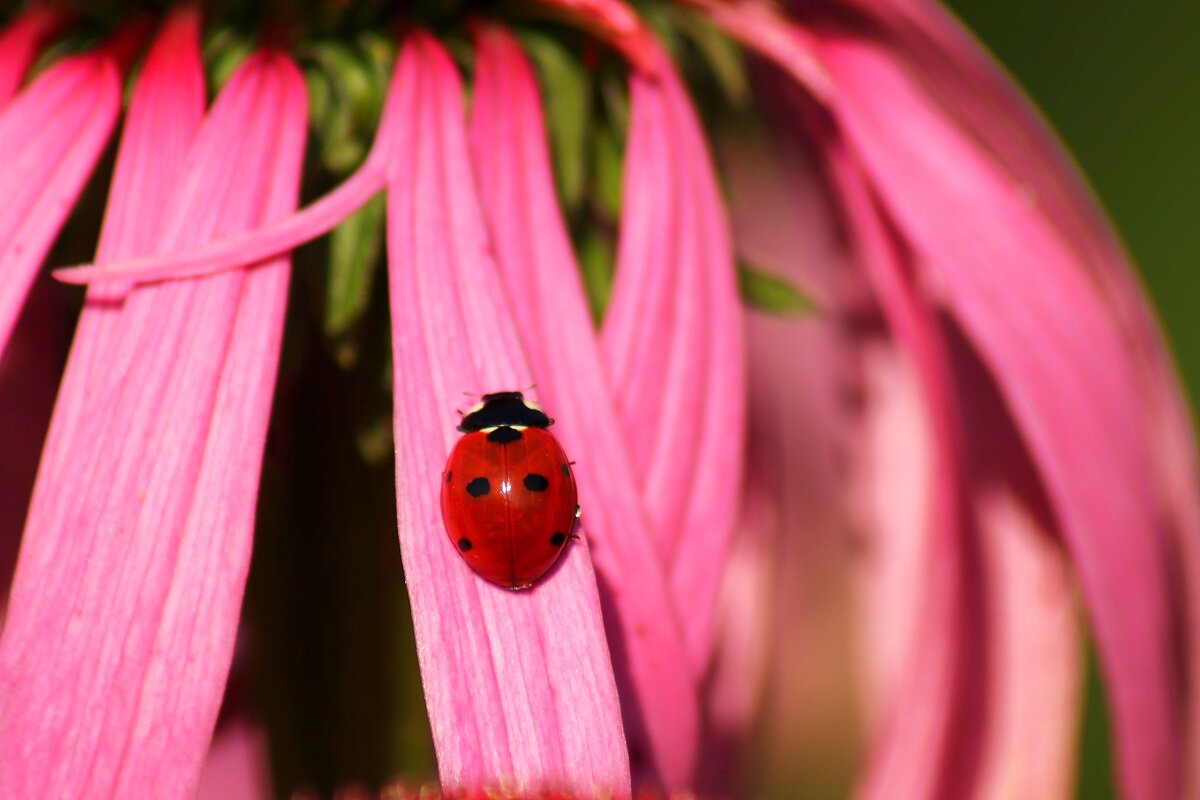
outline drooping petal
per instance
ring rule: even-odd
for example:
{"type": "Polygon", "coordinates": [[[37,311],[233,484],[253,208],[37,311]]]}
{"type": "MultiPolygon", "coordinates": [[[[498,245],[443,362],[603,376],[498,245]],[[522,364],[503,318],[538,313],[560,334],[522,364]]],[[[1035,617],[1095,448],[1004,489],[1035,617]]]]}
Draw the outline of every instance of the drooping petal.
{"type": "MultiPolygon", "coordinates": [[[[944,798],[969,797],[975,783],[984,734],[986,646],[982,571],[975,522],[967,497],[968,466],[960,408],[949,360],[949,349],[928,301],[917,291],[901,246],[886,225],[860,173],[837,142],[828,141],[824,149],[862,265],[876,293],[884,320],[911,367],[920,399],[918,420],[909,420],[908,428],[928,428],[930,441],[930,482],[916,488],[929,496],[915,529],[924,538],[920,577],[911,591],[916,609],[916,635],[904,643],[892,691],[882,699],[881,717],[870,760],[858,790],[859,798],[944,798]],[[923,417],[926,426],[912,424],[923,417]]],[[[905,448],[891,447],[881,463],[892,470],[907,470],[905,448]]],[[[888,491],[893,481],[876,481],[880,491],[888,491]]],[[[885,514],[878,521],[883,528],[891,522],[885,514]]]]}
{"type": "MultiPolygon", "coordinates": [[[[1151,486],[1158,494],[1158,504],[1175,553],[1172,558],[1188,609],[1185,633],[1191,652],[1200,652],[1200,505],[1195,435],[1183,391],[1156,320],[1124,250],[1082,178],[1070,166],[1071,162],[1058,140],[1021,93],[961,26],[936,3],[887,0],[853,0],[853,4],[876,20],[894,55],[935,94],[942,108],[1022,187],[1022,196],[1042,210],[1046,222],[1060,231],[1064,243],[1074,252],[1080,268],[1090,274],[1103,298],[1140,374],[1139,385],[1147,405],[1144,420],[1152,431],[1148,443],[1153,453],[1151,486]],[[1007,124],[995,124],[997,117],[1011,121],[1007,124]]],[[[1189,703],[1189,797],[1200,791],[1200,691],[1191,690],[1189,703]]],[[[1200,687],[1200,659],[1191,658],[1189,684],[1200,687]]]]}
{"type": "Polygon", "coordinates": [[[840,123],[890,214],[913,246],[923,278],[929,281],[992,371],[1037,464],[1083,586],[1109,687],[1121,782],[1133,800],[1177,797],[1181,789],[1182,723],[1175,610],[1167,564],[1167,541],[1151,480],[1155,472],[1142,427],[1146,411],[1137,387],[1139,378],[1104,301],[1084,269],[1040,211],[1026,202],[1024,189],[949,123],[885,55],[864,42],[833,38],[824,44],[823,56],[839,88],[836,110],[840,123]]]}
{"type": "MultiPolygon", "coordinates": [[[[0,784],[10,796],[181,796],[194,791],[223,690],[249,557],[258,464],[265,437],[286,287],[285,261],[248,273],[139,289],[128,295],[106,359],[116,388],[94,408],[89,423],[104,430],[61,487],[65,499],[26,533],[27,541],[45,537],[59,543],[49,564],[23,558],[0,653],[5,725],[0,733],[0,784]],[[72,546],[71,535],[83,529],[94,534],[87,547],[72,546]]],[[[233,77],[201,131],[165,217],[157,246],[167,250],[280,217],[294,207],[306,126],[304,83],[297,69],[282,56],[257,54],[233,77]]]]}
{"type": "Polygon", "coordinates": [[[584,522],[588,529],[608,611],[609,637],[614,646],[635,776],[679,788],[688,787],[694,764],[698,731],[695,684],[687,677],[690,671],[664,569],[656,553],[651,528],[630,463],[631,457],[623,426],[617,420],[612,386],[605,370],[575,261],[555,196],[536,81],[528,63],[511,37],[496,29],[482,32],[472,120],[472,142],[490,229],[513,308],[540,393],[558,420],[555,428],[576,463],[584,522]]]}
{"type": "Polygon", "coordinates": [[[0,113],[0,151],[5,153],[6,168],[0,176],[0,194],[6,198],[0,213],[0,349],[2,354],[35,274],[108,140],[121,105],[120,64],[114,43],[93,52],[65,59],[44,72],[0,113]]]}
{"type": "Polygon", "coordinates": [[[450,58],[432,38],[418,33],[403,47],[395,79],[404,81],[407,102],[393,147],[398,161],[389,188],[389,271],[395,371],[395,427],[399,536],[412,606],[419,657],[443,787],[450,790],[501,786],[517,792],[564,788],[588,796],[599,793],[629,794],[629,770],[618,699],[586,537],[572,544],[548,578],[520,593],[499,588],[475,575],[446,541],[438,500],[442,469],[455,437],[456,409],[468,393],[526,387],[531,375],[488,242],[475,191],[464,130],[460,81],[450,58]]]}
{"type": "Polygon", "coordinates": [[[693,667],[699,675],[711,652],[715,598],[737,511],[745,435],[745,380],[743,330],[728,227],[705,142],[684,89],[671,65],[664,60],[653,79],[634,74],[631,80],[632,119],[625,172],[622,226],[613,294],[602,332],[605,360],[643,489],[643,495],[680,609],[693,667]]]}

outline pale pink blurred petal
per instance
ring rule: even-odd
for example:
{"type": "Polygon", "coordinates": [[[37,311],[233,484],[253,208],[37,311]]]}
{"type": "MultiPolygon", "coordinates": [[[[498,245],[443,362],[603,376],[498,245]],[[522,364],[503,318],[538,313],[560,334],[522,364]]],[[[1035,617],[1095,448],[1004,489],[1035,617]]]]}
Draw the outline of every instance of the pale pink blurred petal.
{"type": "MultiPolygon", "coordinates": [[[[748,458],[743,525],[759,513],[766,492],[773,525],[766,580],[771,583],[770,654],[762,728],[754,729],[752,716],[742,719],[741,737],[763,730],[765,772],[784,793],[797,781],[828,781],[812,791],[841,796],[859,746],[853,681],[847,680],[857,665],[849,587],[852,533],[847,470],[852,430],[859,410],[859,368],[853,317],[863,294],[862,277],[853,267],[827,191],[810,154],[794,140],[777,142],[767,135],[736,130],[718,138],[738,252],[754,267],[786,278],[816,298],[817,311],[802,317],[751,312],[748,327],[750,392],[748,458]]],[[[738,727],[729,711],[738,704],[720,696],[724,690],[744,699],[747,688],[730,673],[726,690],[718,672],[708,699],[711,711],[725,719],[726,746],[736,746],[738,727]]],[[[704,761],[714,789],[730,791],[728,762],[708,751],[704,761]]]]}
{"type": "MultiPolygon", "coordinates": [[[[1139,371],[1146,410],[1143,420],[1154,429],[1149,444],[1153,451],[1154,489],[1177,555],[1172,557],[1187,607],[1185,634],[1192,652],[1200,652],[1200,512],[1196,487],[1200,485],[1196,463],[1195,436],[1185,397],[1153,313],[1126,254],[1081,177],[1070,168],[1070,157],[1028,101],[962,27],[935,3],[900,0],[855,0],[856,4],[877,19],[893,43],[892,54],[906,64],[945,109],[1020,184],[1025,200],[1041,209],[1047,222],[1059,230],[1065,244],[1075,252],[1080,269],[1092,275],[1139,371]],[[1013,120],[1015,124],[995,125],[997,117],[1013,120]]],[[[1190,795],[1200,792],[1200,713],[1200,692],[1190,692],[1190,795]]],[[[1200,687],[1200,658],[1191,658],[1189,684],[1200,687]]]]}
{"type": "Polygon", "coordinates": [[[24,80],[29,69],[39,52],[39,48],[66,23],[65,14],[59,10],[45,7],[35,7],[23,13],[0,32],[0,108],[8,103],[17,92],[24,80]]]}
{"type": "Polygon", "coordinates": [[[413,611],[419,657],[443,788],[451,790],[501,786],[518,791],[557,789],[628,796],[630,777],[617,694],[586,537],[574,543],[549,575],[533,588],[518,593],[494,586],[473,573],[446,540],[438,500],[440,479],[465,393],[525,388],[532,378],[489,245],[474,186],[463,123],[461,86],[453,63],[435,39],[418,33],[403,48],[395,77],[407,86],[406,105],[393,146],[398,161],[389,191],[389,267],[395,373],[396,468],[400,543],[413,611]]]}
{"type": "Polygon", "coordinates": [[[978,498],[977,503],[987,576],[990,647],[994,667],[989,670],[989,738],[980,769],[980,783],[973,796],[985,800],[1070,800],[1074,795],[1078,759],[1077,738],[1083,698],[1083,644],[1068,565],[1056,543],[1011,493],[991,491],[978,498]]]}
{"type": "Polygon", "coordinates": [[[860,355],[865,378],[864,397],[866,412],[861,426],[853,480],[857,526],[861,540],[856,561],[860,615],[858,620],[865,713],[870,730],[878,730],[890,700],[901,691],[905,662],[913,648],[920,647],[922,590],[928,582],[933,545],[930,525],[933,478],[933,453],[928,424],[911,371],[893,345],[875,344],[864,347],[860,355]]]}
{"type": "Polygon", "coordinates": [[[0,194],[6,198],[0,213],[0,347],[2,355],[35,274],[107,142],[121,107],[121,68],[113,45],[86,54],[68,58],[45,71],[0,113],[0,151],[5,153],[6,168],[0,176],[0,194]]]}
{"type": "Polygon", "coordinates": [[[619,642],[616,665],[635,777],[654,776],[673,787],[687,786],[694,764],[697,735],[696,687],[686,676],[689,667],[673,604],[630,462],[629,446],[615,415],[612,387],[602,365],[597,339],[554,191],[537,88],[531,69],[511,37],[492,29],[481,36],[472,131],[474,151],[499,263],[512,296],[522,299],[513,308],[540,393],[559,420],[556,429],[576,464],[584,522],[591,537],[604,601],[610,604],[607,622],[610,640],[619,642]],[[513,215],[515,208],[528,210],[525,216],[513,215]]]}
{"type": "Polygon", "coordinates": [[[949,123],[884,54],[870,45],[846,39],[826,41],[823,56],[840,88],[835,111],[853,149],[861,157],[888,210],[913,245],[922,274],[942,297],[995,376],[1044,478],[1084,590],[1110,692],[1120,779],[1133,800],[1177,796],[1180,789],[1182,726],[1177,678],[1173,673],[1175,646],[1165,537],[1150,480],[1155,471],[1141,428],[1143,409],[1134,370],[1104,303],[1063,241],[1005,174],[949,123]]]}
{"type": "MultiPolygon", "coordinates": [[[[63,498],[27,530],[27,539],[46,537],[66,544],[76,530],[91,531],[94,540],[85,547],[60,546],[52,565],[22,560],[0,657],[7,724],[0,733],[0,749],[23,755],[1,759],[22,769],[0,772],[0,781],[10,795],[171,796],[193,792],[213,726],[229,663],[249,556],[257,467],[265,434],[286,282],[279,264],[255,272],[136,290],[127,299],[107,358],[118,382],[90,423],[104,430],[59,487],[63,498]]],[[[159,247],[179,246],[280,216],[294,206],[305,133],[305,89],[298,70],[284,58],[264,53],[249,60],[221,94],[189,157],[189,165],[168,209],[159,247]]]]}
{"type": "Polygon", "coordinates": [[[268,759],[268,751],[265,731],[259,726],[246,721],[236,720],[219,729],[214,737],[208,752],[195,794],[195,800],[269,800],[273,797],[268,759]]]}
{"type": "MultiPolygon", "coordinates": [[[[894,692],[886,697],[870,760],[860,783],[858,797],[893,797],[966,796],[974,782],[987,710],[981,689],[986,661],[980,555],[966,488],[968,466],[961,409],[950,364],[948,345],[927,299],[916,288],[901,245],[888,227],[859,170],[834,140],[824,143],[831,175],[837,187],[855,250],[874,289],[884,321],[913,374],[920,399],[919,416],[907,421],[907,428],[920,428],[922,418],[930,435],[930,482],[923,488],[930,500],[922,527],[929,539],[919,563],[923,572],[909,587],[917,607],[919,633],[906,644],[894,692]]],[[[891,447],[896,462],[886,479],[896,478],[895,469],[904,469],[903,449],[891,447]]],[[[879,484],[885,492],[892,480],[879,484]]],[[[886,515],[878,523],[888,525],[886,515]]]]}

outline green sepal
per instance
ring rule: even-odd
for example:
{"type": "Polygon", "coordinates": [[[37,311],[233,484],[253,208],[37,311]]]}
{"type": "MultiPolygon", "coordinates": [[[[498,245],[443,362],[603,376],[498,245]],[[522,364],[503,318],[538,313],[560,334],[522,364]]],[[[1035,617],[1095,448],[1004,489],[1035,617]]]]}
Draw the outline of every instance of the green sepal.
{"type": "Polygon", "coordinates": [[[620,134],[611,125],[601,125],[594,131],[592,146],[593,170],[592,205],[594,211],[611,221],[619,220],[622,200],[622,187],[624,164],[623,141],[620,134]]]}
{"type": "MultiPolygon", "coordinates": [[[[374,276],[381,261],[386,219],[385,196],[381,192],[344,221],[330,234],[329,265],[324,321],[324,333],[331,339],[338,339],[347,335],[365,312],[370,302],[374,276]]],[[[338,360],[345,366],[355,360],[356,347],[350,349],[338,348],[338,360]]]]}
{"type": "Polygon", "coordinates": [[[246,35],[236,27],[229,25],[217,28],[205,37],[203,48],[203,57],[212,90],[217,91],[225,85],[239,66],[253,52],[255,45],[254,39],[246,35]]]}
{"type": "Polygon", "coordinates": [[[615,270],[615,256],[613,243],[610,238],[596,228],[587,228],[580,240],[578,246],[578,256],[583,286],[592,315],[594,324],[598,327],[602,321],[610,300],[615,270]]]}
{"type": "Polygon", "coordinates": [[[788,316],[804,316],[815,312],[819,307],[810,295],[780,276],[752,267],[744,263],[739,263],[737,270],[740,293],[744,303],[749,307],[769,313],[788,316]]]}
{"type": "Polygon", "coordinates": [[[696,53],[712,76],[728,103],[735,108],[744,108],[749,105],[751,95],[744,57],[740,48],[704,17],[689,9],[679,9],[677,20],[679,30],[693,46],[696,53]]]}
{"type": "Polygon", "coordinates": [[[335,174],[347,174],[362,161],[371,145],[386,93],[390,61],[393,55],[390,47],[377,35],[362,34],[352,42],[322,41],[306,49],[303,54],[306,62],[305,73],[310,99],[310,113],[320,160],[325,167],[335,174]]]}
{"type": "Polygon", "coordinates": [[[580,207],[585,193],[587,172],[586,148],[594,114],[590,83],[582,63],[559,42],[549,36],[534,32],[523,32],[521,41],[525,51],[534,62],[540,79],[545,105],[546,123],[554,160],[556,184],[563,206],[570,212],[580,207]]]}

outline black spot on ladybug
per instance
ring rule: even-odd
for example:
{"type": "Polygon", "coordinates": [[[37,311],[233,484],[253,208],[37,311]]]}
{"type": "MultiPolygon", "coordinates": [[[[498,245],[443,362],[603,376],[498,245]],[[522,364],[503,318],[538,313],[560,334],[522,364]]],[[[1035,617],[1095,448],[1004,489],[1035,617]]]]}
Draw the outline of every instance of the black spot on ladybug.
{"type": "Polygon", "coordinates": [[[448,485],[451,481],[452,477],[452,473],[451,471],[447,471],[445,477],[445,481],[448,485]]]}
{"type": "Polygon", "coordinates": [[[525,487],[531,491],[536,492],[545,491],[549,485],[549,481],[545,476],[535,473],[525,475],[524,482],[525,487]]]}
{"type": "Polygon", "coordinates": [[[501,444],[507,444],[518,440],[522,438],[522,432],[514,428],[507,426],[501,426],[490,432],[487,436],[488,441],[501,444]]]}
{"type": "Polygon", "coordinates": [[[464,537],[459,539],[457,544],[461,551],[468,551],[472,548],[472,544],[470,540],[464,537]]]}
{"type": "Polygon", "coordinates": [[[561,468],[564,476],[569,477],[570,475],[570,469],[568,464],[564,463],[561,468]]]}
{"type": "Polygon", "coordinates": [[[561,546],[566,540],[566,536],[561,532],[554,533],[550,539],[550,543],[555,547],[561,546]]]}
{"type": "Polygon", "coordinates": [[[479,497],[487,494],[490,490],[490,484],[487,478],[483,477],[477,477],[467,484],[466,490],[472,497],[479,497]]]}

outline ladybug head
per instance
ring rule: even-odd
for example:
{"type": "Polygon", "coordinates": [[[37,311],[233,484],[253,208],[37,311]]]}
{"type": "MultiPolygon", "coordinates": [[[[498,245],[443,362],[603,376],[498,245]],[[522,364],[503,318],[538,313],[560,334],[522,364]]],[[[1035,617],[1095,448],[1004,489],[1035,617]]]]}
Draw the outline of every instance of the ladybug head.
{"type": "Polygon", "coordinates": [[[554,423],[541,409],[529,401],[525,400],[521,392],[509,391],[484,394],[480,403],[469,410],[458,427],[458,431],[467,432],[503,426],[545,428],[554,423]]]}

